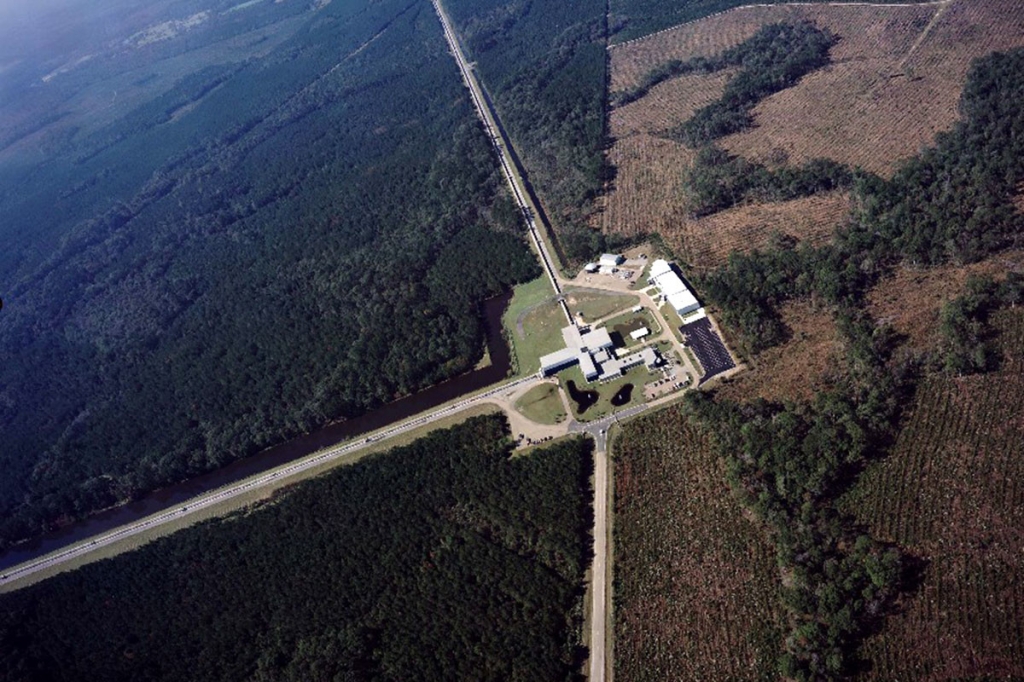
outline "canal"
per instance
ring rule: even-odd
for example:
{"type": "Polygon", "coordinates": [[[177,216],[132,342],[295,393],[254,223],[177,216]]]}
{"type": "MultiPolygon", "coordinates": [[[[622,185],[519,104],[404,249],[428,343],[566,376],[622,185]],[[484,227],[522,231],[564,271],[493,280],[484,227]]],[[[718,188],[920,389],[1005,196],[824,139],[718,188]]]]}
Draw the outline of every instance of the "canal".
{"type": "Polygon", "coordinates": [[[494,384],[506,378],[511,367],[510,350],[503,336],[501,318],[511,298],[512,292],[485,301],[482,308],[490,365],[461,375],[352,419],[332,423],[320,429],[257,453],[216,470],[158,490],[137,501],[107,510],[15,546],[0,555],[0,570],[34,559],[79,541],[124,525],[180,504],[197,496],[290,462],[325,448],[403,420],[494,384]]]}

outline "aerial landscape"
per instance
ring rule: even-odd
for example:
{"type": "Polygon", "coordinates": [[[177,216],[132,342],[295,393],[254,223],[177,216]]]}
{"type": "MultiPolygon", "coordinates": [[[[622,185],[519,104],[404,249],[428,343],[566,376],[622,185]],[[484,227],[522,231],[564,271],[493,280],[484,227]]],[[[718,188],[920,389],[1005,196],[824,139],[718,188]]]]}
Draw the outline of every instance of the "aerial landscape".
{"type": "Polygon", "coordinates": [[[746,3],[737,0],[44,0],[0,4],[0,602],[0,680],[618,680],[1024,680],[1024,0],[746,3]]]}

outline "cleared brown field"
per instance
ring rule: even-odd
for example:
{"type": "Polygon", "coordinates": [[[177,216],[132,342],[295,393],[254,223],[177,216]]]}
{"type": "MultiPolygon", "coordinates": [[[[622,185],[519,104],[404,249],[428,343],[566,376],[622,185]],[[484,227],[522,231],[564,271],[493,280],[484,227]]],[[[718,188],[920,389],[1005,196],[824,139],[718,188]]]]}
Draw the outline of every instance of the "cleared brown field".
{"type": "Polygon", "coordinates": [[[682,169],[692,164],[693,152],[679,143],[649,135],[641,134],[618,140],[609,152],[609,159],[617,169],[614,188],[604,195],[594,218],[594,226],[607,233],[623,234],[632,236],[657,232],[666,237],[675,233],[683,222],[687,220],[687,212],[682,187],[682,169]]]}
{"type": "Polygon", "coordinates": [[[751,363],[751,371],[741,373],[721,385],[718,391],[722,398],[742,402],[758,398],[775,401],[794,400],[810,400],[814,394],[832,383],[834,370],[842,365],[838,359],[843,351],[842,340],[836,328],[832,314],[826,309],[815,309],[807,300],[784,304],[779,311],[783,321],[791,331],[791,338],[786,343],[758,354],[751,363]]]}
{"type": "Polygon", "coordinates": [[[771,546],[754,523],[745,517],[726,484],[724,469],[706,435],[675,408],[628,423],[615,443],[615,678],[621,682],[680,680],[734,680],[774,679],[777,655],[782,643],[779,580],[771,546]]]}
{"type": "Polygon", "coordinates": [[[982,275],[997,278],[1010,271],[1024,272],[1024,251],[1006,251],[980,262],[964,266],[943,266],[925,269],[902,268],[873,288],[868,294],[868,310],[875,319],[892,325],[896,331],[907,337],[907,346],[916,351],[928,351],[934,349],[939,340],[939,314],[943,303],[962,294],[967,278],[972,275],[982,275]]]}
{"type": "MultiPolygon", "coordinates": [[[[755,109],[756,128],[721,140],[727,150],[760,161],[782,156],[794,165],[822,156],[884,174],[932,142],[936,133],[950,128],[958,118],[957,105],[971,60],[991,52],[1024,45],[1024,3],[999,0],[955,0],[941,4],[876,7],[849,5],[743,7],[610,50],[612,91],[633,87],[646,72],[667,60],[714,54],[747,39],[763,24],[785,20],[808,20],[839,35],[831,66],[805,77],[799,85],[768,98],[755,109]]],[[[731,249],[761,246],[775,229],[799,238],[824,239],[841,223],[844,213],[837,197],[791,202],[775,206],[744,206],[703,221],[689,220],[681,179],[692,158],[692,151],[659,136],[720,94],[728,75],[718,74],[708,77],[688,76],[659,83],[646,97],[610,112],[610,130],[614,143],[608,157],[618,170],[593,224],[606,232],[630,235],[658,231],[678,254],[694,266],[715,266],[731,249]]]]}
{"type": "Polygon", "coordinates": [[[996,373],[959,379],[937,376],[924,381],[891,455],[869,467],[844,504],[878,539],[894,542],[925,563],[918,591],[905,597],[900,612],[888,618],[880,634],[868,640],[863,653],[873,667],[861,676],[866,680],[935,680],[1024,679],[1024,510],[1024,308],[999,312],[995,317],[1005,358],[1002,368],[996,373]]]}
{"type": "Polygon", "coordinates": [[[792,162],[801,163],[814,157],[825,157],[887,175],[901,162],[932,142],[936,133],[950,129],[959,118],[958,103],[971,61],[988,53],[1024,46],[1024,4],[1002,0],[953,0],[946,5],[913,8],[803,7],[803,16],[841,36],[833,52],[833,65],[804,78],[797,86],[774,95],[755,108],[756,128],[722,140],[725,149],[752,158],[762,158],[775,148],[786,150],[792,162]],[[926,15],[939,13],[933,24],[923,21],[926,15]]]}
{"type": "Polygon", "coordinates": [[[678,223],[674,230],[664,236],[669,245],[686,254],[692,266],[697,269],[714,268],[724,264],[732,251],[747,251],[768,246],[771,236],[776,232],[815,244],[822,244],[828,241],[849,212],[849,193],[837,192],[777,203],[738,206],[697,220],[688,220],[678,223]]]}

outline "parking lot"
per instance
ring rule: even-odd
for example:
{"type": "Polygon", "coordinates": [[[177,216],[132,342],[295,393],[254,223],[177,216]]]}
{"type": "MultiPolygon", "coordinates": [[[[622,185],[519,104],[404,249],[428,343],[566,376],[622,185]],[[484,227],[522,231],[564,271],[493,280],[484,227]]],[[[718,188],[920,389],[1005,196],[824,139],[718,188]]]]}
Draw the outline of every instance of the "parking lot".
{"type": "Polygon", "coordinates": [[[704,374],[701,378],[699,383],[703,383],[715,376],[733,368],[735,364],[721,339],[712,327],[709,319],[705,317],[689,324],[683,325],[680,329],[683,335],[685,345],[693,351],[704,370],[704,374]]]}

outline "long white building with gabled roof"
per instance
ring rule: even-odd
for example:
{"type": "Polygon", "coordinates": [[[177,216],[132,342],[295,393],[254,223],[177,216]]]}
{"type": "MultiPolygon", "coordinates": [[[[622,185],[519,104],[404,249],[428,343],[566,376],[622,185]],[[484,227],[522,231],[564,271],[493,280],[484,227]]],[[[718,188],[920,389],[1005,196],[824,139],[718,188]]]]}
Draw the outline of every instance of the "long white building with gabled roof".
{"type": "Polygon", "coordinates": [[[649,275],[649,283],[656,286],[666,302],[674,308],[680,317],[700,309],[700,305],[695,296],[685,284],[668,262],[662,259],[657,259],[652,263],[649,275]]]}

